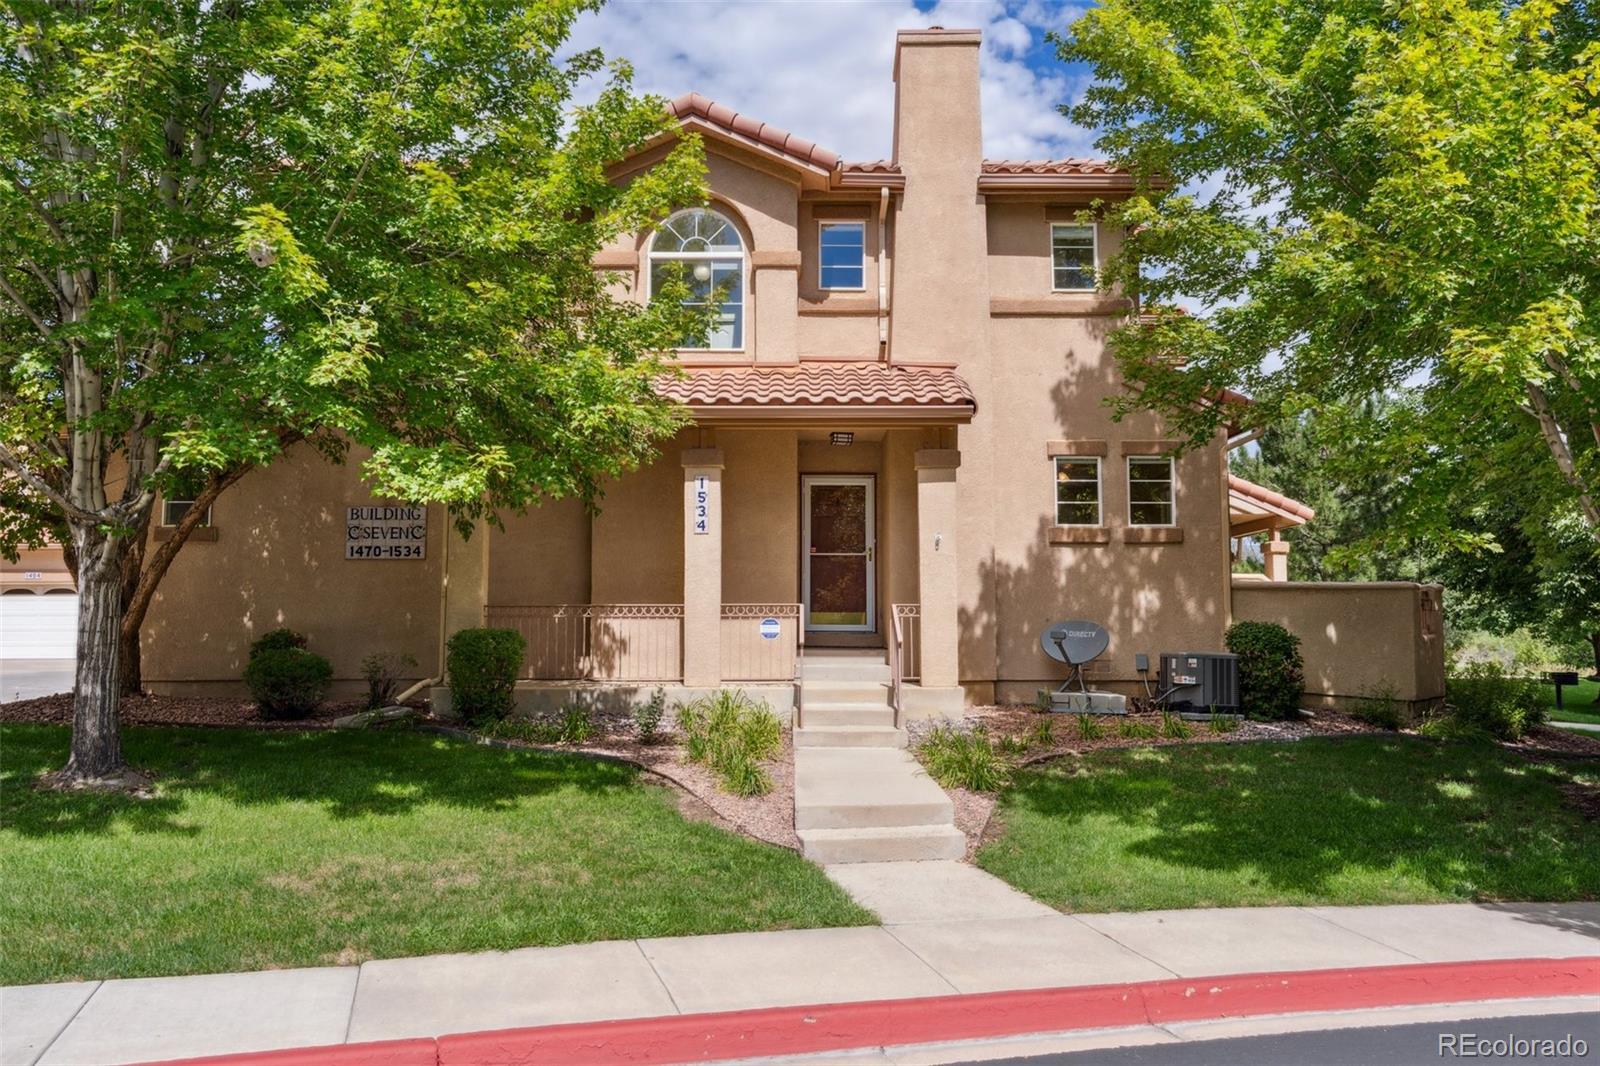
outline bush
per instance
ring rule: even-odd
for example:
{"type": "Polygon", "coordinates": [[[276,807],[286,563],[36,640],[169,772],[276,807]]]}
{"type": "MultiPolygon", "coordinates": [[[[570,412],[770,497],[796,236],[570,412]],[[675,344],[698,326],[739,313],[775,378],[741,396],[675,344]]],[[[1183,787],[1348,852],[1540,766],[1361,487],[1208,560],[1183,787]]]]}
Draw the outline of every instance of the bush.
{"type": "Polygon", "coordinates": [[[1501,739],[1513,740],[1522,737],[1532,726],[1542,723],[1547,717],[1547,695],[1545,686],[1536,680],[1511,676],[1495,663],[1480,662],[1468,665],[1446,680],[1447,717],[1454,719],[1454,728],[1463,732],[1480,731],[1501,739]]]}
{"type": "Polygon", "coordinates": [[[1303,686],[1303,665],[1299,639],[1278,623],[1243,621],[1230,626],[1225,635],[1227,649],[1238,656],[1241,710],[1251,715],[1271,719],[1294,718],[1298,712],[1303,686]]]}
{"type": "Polygon", "coordinates": [[[1214,734],[1224,734],[1238,730],[1238,721],[1235,716],[1227,714],[1219,714],[1213,710],[1208,723],[1208,729],[1214,734]]]}
{"type": "Polygon", "coordinates": [[[1193,730],[1182,718],[1175,714],[1163,711],[1160,729],[1161,736],[1170,739],[1187,739],[1192,736],[1193,730]]]}
{"type": "Polygon", "coordinates": [[[408,653],[379,652],[367,655],[362,661],[361,670],[368,687],[367,708],[373,709],[387,706],[391,703],[400,679],[417,666],[417,659],[408,653]]]}
{"type": "Polygon", "coordinates": [[[262,652],[276,650],[305,649],[309,641],[306,636],[288,628],[278,628],[265,633],[250,645],[249,657],[253,659],[262,652]]]}
{"type": "Polygon", "coordinates": [[[505,718],[514,706],[516,680],[525,650],[525,640],[515,629],[473,628],[458,631],[450,637],[447,647],[447,671],[454,709],[467,721],[477,723],[489,722],[505,718]]]}
{"type": "Polygon", "coordinates": [[[1351,713],[1357,718],[1375,727],[1390,730],[1399,730],[1404,723],[1405,717],[1398,700],[1396,686],[1391,682],[1382,682],[1366,691],[1351,709],[1351,713]]]}
{"type": "Polygon", "coordinates": [[[646,703],[636,706],[633,711],[633,720],[640,743],[651,744],[658,738],[660,725],[665,715],[666,704],[664,690],[657,688],[646,703]]]}
{"type": "Polygon", "coordinates": [[[1011,767],[1005,756],[998,751],[982,728],[965,732],[947,724],[934,727],[918,747],[917,752],[930,775],[943,788],[961,788],[977,792],[998,792],[1010,782],[1011,767]]]}
{"type": "Polygon", "coordinates": [[[719,690],[715,695],[701,698],[675,708],[678,727],[684,738],[685,758],[690,762],[706,765],[716,774],[722,787],[735,795],[747,796],[765,794],[773,787],[770,777],[759,763],[778,754],[782,746],[782,725],[763,702],[755,701],[737,691],[719,690]]]}
{"type": "Polygon", "coordinates": [[[328,691],[332,678],[332,670],[330,661],[299,646],[267,648],[254,653],[244,672],[244,680],[264,717],[283,720],[303,719],[314,712],[328,691]]]}
{"type": "Polygon", "coordinates": [[[1125,739],[1153,739],[1159,734],[1156,727],[1148,722],[1129,717],[1123,717],[1118,724],[1118,735],[1125,739]]]}
{"type": "Polygon", "coordinates": [[[1106,732],[1105,726],[1099,718],[1086,714],[1077,716],[1077,730],[1079,738],[1086,741],[1102,739],[1106,732]]]}
{"type": "Polygon", "coordinates": [[[1049,717],[1041,717],[1028,732],[1026,742],[1029,747],[1038,748],[1049,748],[1055,746],[1054,721],[1049,717]]]}
{"type": "Polygon", "coordinates": [[[564,708],[560,722],[559,731],[561,743],[578,744],[585,743],[593,737],[595,730],[591,709],[579,703],[571,703],[564,708]]]}

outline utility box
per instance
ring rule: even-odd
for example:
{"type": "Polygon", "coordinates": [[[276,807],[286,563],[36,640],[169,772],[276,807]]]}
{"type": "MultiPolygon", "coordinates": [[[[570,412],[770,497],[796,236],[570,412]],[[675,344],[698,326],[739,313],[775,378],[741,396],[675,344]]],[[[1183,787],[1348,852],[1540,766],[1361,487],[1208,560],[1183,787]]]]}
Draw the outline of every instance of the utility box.
{"type": "Polygon", "coordinates": [[[1237,713],[1240,705],[1239,696],[1238,657],[1230,653],[1169,653],[1160,655],[1160,686],[1163,692],[1170,692],[1169,702],[1175,709],[1182,710],[1185,703],[1192,713],[1209,713],[1214,710],[1226,713],[1237,713]]]}

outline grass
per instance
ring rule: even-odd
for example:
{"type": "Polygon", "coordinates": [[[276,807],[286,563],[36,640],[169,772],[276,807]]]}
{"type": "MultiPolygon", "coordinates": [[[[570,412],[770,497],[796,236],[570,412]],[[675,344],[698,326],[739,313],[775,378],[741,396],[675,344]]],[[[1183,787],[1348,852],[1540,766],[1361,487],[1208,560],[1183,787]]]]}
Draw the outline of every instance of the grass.
{"type": "Polygon", "coordinates": [[[35,773],[64,763],[69,735],[60,727],[16,724],[0,727],[0,929],[6,930],[0,984],[311,966],[365,959],[651,936],[866,924],[875,919],[799,856],[679,815],[674,794],[646,783],[628,766],[553,753],[499,750],[408,732],[258,732],[227,730],[131,729],[124,734],[129,760],[159,776],[154,798],[47,792],[30,787],[35,773]]]}
{"type": "Polygon", "coordinates": [[[1478,900],[1593,900],[1600,891],[1600,822],[1587,821],[1563,802],[1559,788],[1600,789],[1600,764],[1537,765],[1489,744],[1442,744],[1400,736],[1344,740],[1306,740],[1291,744],[1215,744],[1102,751],[1017,773],[998,810],[1005,832],[978,853],[978,865],[1063,911],[1097,911],[1249,905],[1406,903],[1478,900]]]}
{"type": "Polygon", "coordinates": [[[1600,683],[1582,679],[1577,686],[1566,686],[1563,690],[1564,710],[1555,710],[1553,686],[1548,686],[1551,693],[1550,702],[1550,715],[1552,720],[1600,724],[1600,683]]]}

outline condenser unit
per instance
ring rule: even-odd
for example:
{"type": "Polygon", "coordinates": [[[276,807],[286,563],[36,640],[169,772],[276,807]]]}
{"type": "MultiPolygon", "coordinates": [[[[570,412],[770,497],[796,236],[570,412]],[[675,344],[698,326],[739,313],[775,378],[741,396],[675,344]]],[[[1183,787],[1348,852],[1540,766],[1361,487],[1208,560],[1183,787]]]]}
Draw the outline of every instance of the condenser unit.
{"type": "Polygon", "coordinates": [[[1230,653],[1186,653],[1162,653],[1160,665],[1160,687],[1175,710],[1182,710],[1185,703],[1191,712],[1206,713],[1214,710],[1232,713],[1239,709],[1238,657],[1230,653]]]}

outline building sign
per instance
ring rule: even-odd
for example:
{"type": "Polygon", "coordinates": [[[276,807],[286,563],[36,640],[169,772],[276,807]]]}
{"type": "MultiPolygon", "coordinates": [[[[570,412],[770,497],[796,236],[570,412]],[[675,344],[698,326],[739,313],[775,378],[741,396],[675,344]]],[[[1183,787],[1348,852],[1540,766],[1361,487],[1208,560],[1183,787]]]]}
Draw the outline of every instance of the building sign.
{"type": "Polygon", "coordinates": [[[777,640],[781,633],[781,624],[778,618],[768,617],[761,620],[759,628],[761,637],[766,640],[777,640]]]}
{"type": "Polygon", "coordinates": [[[708,535],[710,529],[709,478],[705,475],[697,475],[694,479],[693,530],[696,535],[708,535]]]}
{"type": "Polygon", "coordinates": [[[346,538],[346,559],[425,559],[426,537],[426,508],[418,506],[384,505],[369,505],[347,507],[346,538]]]}

